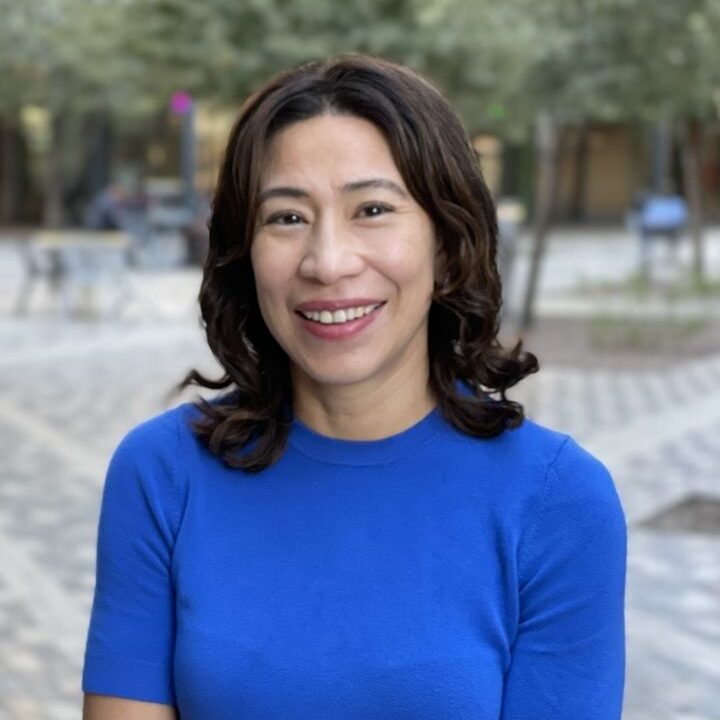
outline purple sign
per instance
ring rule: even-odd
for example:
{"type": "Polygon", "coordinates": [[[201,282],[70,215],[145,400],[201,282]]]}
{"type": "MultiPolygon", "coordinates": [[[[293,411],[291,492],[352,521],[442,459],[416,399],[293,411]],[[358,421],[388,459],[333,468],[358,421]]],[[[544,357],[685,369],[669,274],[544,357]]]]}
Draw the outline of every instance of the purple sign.
{"type": "Polygon", "coordinates": [[[184,91],[177,91],[171,96],[170,105],[171,111],[176,114],[185,114],[191,111],[192,105],[192,98],[190,94],[184,91]]]}

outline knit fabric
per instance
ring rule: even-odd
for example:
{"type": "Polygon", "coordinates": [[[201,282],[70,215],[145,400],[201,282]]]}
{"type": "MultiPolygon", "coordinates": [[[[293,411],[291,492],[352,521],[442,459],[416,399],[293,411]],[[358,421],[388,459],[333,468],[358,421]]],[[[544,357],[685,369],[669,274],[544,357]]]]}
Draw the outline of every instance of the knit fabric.
{"type": "Polygon", "coordinates": [[[185,403],[131,429],[114,453],[106,476],[99,524],[96,586],[83,671],[83,691],[177,706],[181,720],[454,720],[618,720],[621,715],[625,659],[623,614],[626,560],[626,521],[613,481],[604,465],[570,437],[529,420],[493,439],[475,439],[454,429],[436,409],[399,435],[372,441],[341,440],[320,435],[295,418],[287,448],[279,461],[257,475],[227,467],[200,444],[187,424],[199,411],[185,403]]]}

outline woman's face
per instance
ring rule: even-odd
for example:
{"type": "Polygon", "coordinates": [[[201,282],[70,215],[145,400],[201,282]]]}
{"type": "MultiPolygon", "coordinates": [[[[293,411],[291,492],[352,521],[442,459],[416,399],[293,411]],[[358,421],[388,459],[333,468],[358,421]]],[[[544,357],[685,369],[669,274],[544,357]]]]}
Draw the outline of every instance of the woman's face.
{"type": "Polygon", "coordinates": [[[410,195],[381,132],[371,123],[358,117],[327,114],[291,124],[274,135],[269,144],[266,164],[261,175],[259,208],[251,255],[260,310],[268,329],[290,358],[294,383],[306,381],[323,385],[356,384],[370,389],[378,384],[406,381],[411,373],[427,373],[428,316],[433,288],[436,247],[435,231],[430,218],[410,195]]]}

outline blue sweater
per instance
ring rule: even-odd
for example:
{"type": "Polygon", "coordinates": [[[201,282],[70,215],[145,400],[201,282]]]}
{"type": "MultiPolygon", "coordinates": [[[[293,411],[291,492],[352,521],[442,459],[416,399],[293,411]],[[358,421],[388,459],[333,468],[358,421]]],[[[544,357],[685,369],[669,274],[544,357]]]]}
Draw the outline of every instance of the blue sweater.
{"type": "Polygon", "coordinates": [[[625,518],[614,484],[604,465],[569,437],[529,421],[490,440],[472,438],[454,429],[436,409],[401,434],[374,441],[339,440],[320,435],[295,419],[287,449],[279,461],[255,476],[226,466],[194,438],[187,421],[198,410],[186,403],[132,429],[117,448],[107,472],[99,524],[97,578],[83,674],[83,691],[175,705],[182,720],[615,720],[621,717],[624,675],[625,518]]]}

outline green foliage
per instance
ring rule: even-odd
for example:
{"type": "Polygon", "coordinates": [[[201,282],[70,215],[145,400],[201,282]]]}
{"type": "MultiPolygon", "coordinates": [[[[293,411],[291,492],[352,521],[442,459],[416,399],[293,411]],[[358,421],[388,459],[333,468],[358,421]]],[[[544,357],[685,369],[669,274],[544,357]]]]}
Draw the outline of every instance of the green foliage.
{"type": "Polygon", "coordinates": [[[514,0],[502,3],[456,1],[452,14],[465,32],[464,42],[477,48],[476,62],[465,70],[461,83],[491,99],[484,107],[502,106],[504,113],[498,122],[488,111],[486,119],[502,133],[508,124],[527,128],[540,113],[549,113],[557,123],[576,124],[587,120],[628,121],[654,121],[664,118],[717,116],[716,100],[720,82],[720,50],[716,39],[720,36],[720,2],[716,0],[676,0],[672,3],[649,0],[514,0]]]}
{"type": "Polygon", "coordinates": [[[681,318],[669,314],[659,318],[623,318],[612,315],[599,315],[591,318],[588,329],[591,346],[599,350],[610,351],[666,351],[694,337],[707,328],[710,320],[700,316],[681,318]]]}
{"type": "Polygon", "coordinates": [[[171,92],[182,88],[204,98],[235,105],[262,81],[283,67],[341,51],[363,51],[398,60],[424,71],[447,92],[472,131],[487,127],[509,138],[522,136],[540,113],[550,113],[557,122],[573,123],[585,120],[653,120],[664,117],[716,117],[720,77],[720,0],[504,0],[369,0],[339,5],[333,0],[79,0],[0,0],[0,113],[12,112],[25,103],[37,103],[74,113],[104,107],[123,117],[146,113],[164,107],[171,92]]]}
{"type": "Polygon", "coordinates": [[[592,297],[600,301],[614,299],[662,303],[672,303],[683,300],[693,301],[720,298],[720,280],[714,278],[698,277],[690,268],[684,268],[671,280],[653,280],[640,271],[635,271],[624,277],[614,280],[589,280],[583,277],[578,282],[572,293],[580,297],[592,297]]]}

